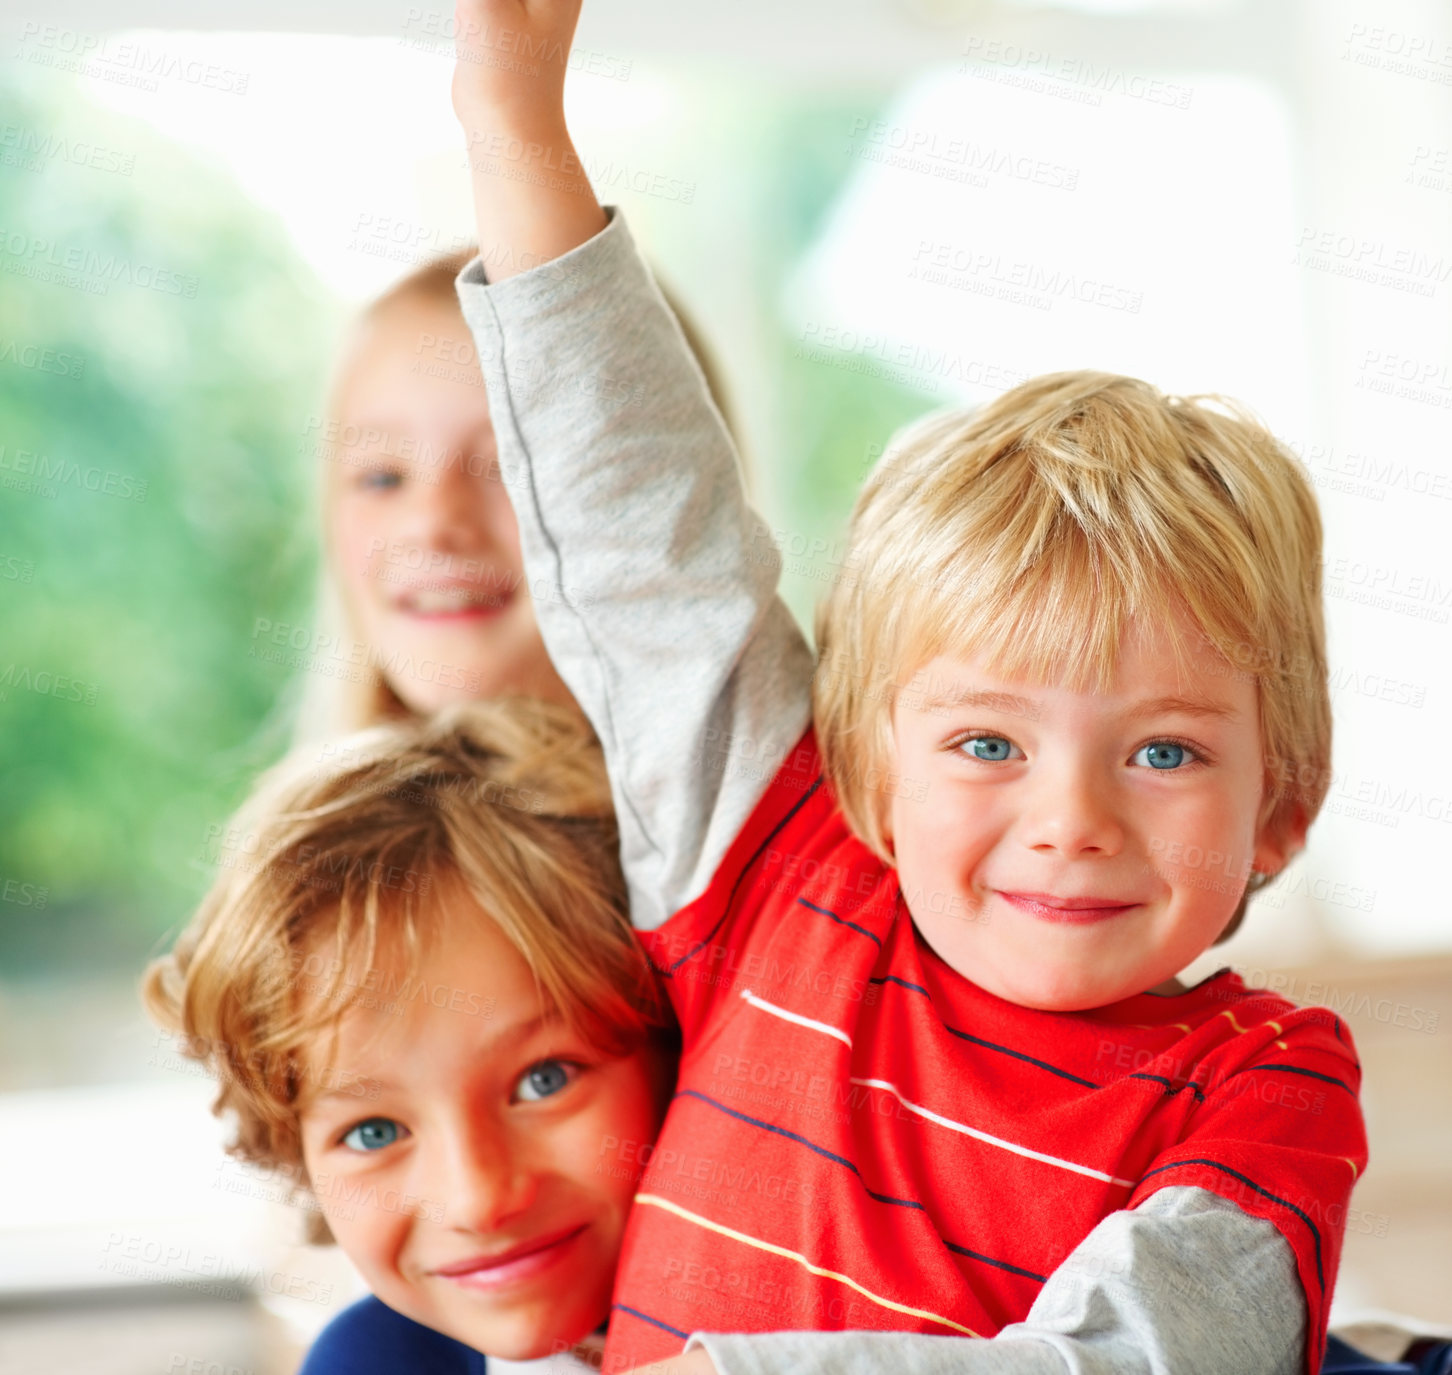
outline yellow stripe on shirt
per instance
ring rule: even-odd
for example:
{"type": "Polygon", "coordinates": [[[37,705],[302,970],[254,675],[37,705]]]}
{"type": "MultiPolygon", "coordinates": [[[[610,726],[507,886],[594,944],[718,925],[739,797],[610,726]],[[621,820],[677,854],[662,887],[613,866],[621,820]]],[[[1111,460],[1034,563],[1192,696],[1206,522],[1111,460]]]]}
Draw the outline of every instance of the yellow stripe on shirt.
{"type": "Polygon", "coordinates": [[[841,1282],[871,1301],[889,1310],[938,1323],[970,1337],[979,1337],[978,1332],[935,1313],[910,1307],[872,1292],[850,1277],[819,1267],[800,1254],[761,1239],[753,1237],[693,1213],[660,1196],[638,1193],[634,1199],[635,1203],[658,1207],[694,1224],[758,1249],[795,1261],[812,1274],[841,1282]]]}

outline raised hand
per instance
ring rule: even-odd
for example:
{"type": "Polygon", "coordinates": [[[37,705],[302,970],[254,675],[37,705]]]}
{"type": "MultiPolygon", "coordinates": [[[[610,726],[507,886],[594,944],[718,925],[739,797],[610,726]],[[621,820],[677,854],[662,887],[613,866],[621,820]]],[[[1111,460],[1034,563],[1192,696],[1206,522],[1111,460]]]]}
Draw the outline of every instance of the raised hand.
{"type": "Polygon", "coordinates": [[[564,127],[563,90],[568,56],[581,9],[581,0],[456,0],[456,65],[452,92],[455,112],[467,131],[505,125],[517,132],[564,127]]]}
{"type": "Polygon", "coordinates": [[[481,251],[487,251],[491,279],[496,281],[560,256],[590,239],[607,223],[570,138],[564,115],[563,90],[569,55],[582,0],[456,0],[456,62],[452,92],[454,108],[466,136],[481,251]]]}

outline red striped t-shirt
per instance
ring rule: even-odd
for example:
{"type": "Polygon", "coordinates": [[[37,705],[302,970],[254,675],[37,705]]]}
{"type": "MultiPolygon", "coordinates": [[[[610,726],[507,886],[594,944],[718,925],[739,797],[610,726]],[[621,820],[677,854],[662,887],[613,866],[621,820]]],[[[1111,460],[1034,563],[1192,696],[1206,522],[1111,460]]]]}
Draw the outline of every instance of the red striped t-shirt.
{"type": "Polygon", "coordinates": [[[1228,969],[1177,996],[1141,994],[1093,1011],[1049,1014],[1000,1000],[946,966],[917,935],[892,871],[850,834],[824,779],[811,733],[787,759],[701,898],[643,938],[679,1014],[685,1043],[676,1093],[655,1148],[620,1142],[618,1169],[649,1155],[624,1242],[604,1362],[612,1372],[676,1354],[691,1331],[891,1329],[988,1337],[1025,1316],[1046,1279],[1103,1218],[1173,1184],[1203,1187],[1274,1223],[1294,1251],[1309,1313],[1307,1369],[1318,1371],[1350,1190],[1367,1160],[1355,1054],[1347,1030],[1333,1014],[1249,989],[1228,969]]]}

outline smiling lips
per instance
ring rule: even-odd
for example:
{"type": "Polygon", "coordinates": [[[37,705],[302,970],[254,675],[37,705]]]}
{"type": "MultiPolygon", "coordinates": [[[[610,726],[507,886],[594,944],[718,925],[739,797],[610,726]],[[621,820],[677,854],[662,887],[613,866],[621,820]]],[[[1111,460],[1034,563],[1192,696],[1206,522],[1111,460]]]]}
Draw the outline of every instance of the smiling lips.
{"type": "Polygon", "coordinates": [[[495,1256],[478,1256],[437,1268],[431,1273],[473,1289],[494,1289],[534,1277],[563,1257],[572,1242],[587,1230],[588,1223],[576,1226],[530,1240],[495,1256]]]}
{"type": "Polygon", "coordinates": [[[513,589],[507,586],[498,588],[482,587],[476,583],[431,582],[403,590],[394,601],[396,609],[417,618],[433,620],[450,619],[480,619],[499,614],[513,598],[513,589]]]}
{"type": "Polygon", "coordinates": [[[1081,925],[1103,921],[1123,914],[1140,905],[1136,902],[1124,902],[1100,896],[1062,897],[1039,893],[1017,893],[1000,891],[999,896],[1023,912],[1051,923],[1081,925]]]}

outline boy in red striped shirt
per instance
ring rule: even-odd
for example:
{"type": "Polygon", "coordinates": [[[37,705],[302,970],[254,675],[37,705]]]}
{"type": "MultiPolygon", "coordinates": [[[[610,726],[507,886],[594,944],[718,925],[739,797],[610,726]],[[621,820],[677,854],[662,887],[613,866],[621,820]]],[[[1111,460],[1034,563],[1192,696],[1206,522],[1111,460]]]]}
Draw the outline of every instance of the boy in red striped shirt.
{"type": "MultiPolygon", "coordinates": [[[[725,429],[620,217],[601,211],[571,149],[559,99],[563,59],[526,72],[461,60],[454,104],[470,136],[481,241],[503,263],[544,262],[528,273],[464,271],[459,292],[484,363],[500,458],[551,658],[599,731],[610,766],[634,915],[683,1025],[681,1077],[658,1142],[602,1141],[602,1170],[649,1162],[626,1234],[605,1361],[612,1371],[671,1356],[676,1370],[1297,1371],[1319,1367],[1348,1194],[1366,1159],[1354,1050],[1338,1018],[1248,989],[1227,969],[1187,989],[1176,975],[1241,921],[1248,895],[1299,851],[1327,786],[1329,733],[1316,502],[1293,460],[1255,420],[1220,402],[1168,397],[1143,382],[1092,372],[1038,378],[982,409],[934,416],[894,444],[857,503],[843,567],[818,617],[818,669],[774,590],[780,559],[744,497],[725,429]]],[[[521,32],[535,53],[567,52],[579,3],[469,2],[459,8],[466,33],[521,32]]]]}

